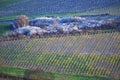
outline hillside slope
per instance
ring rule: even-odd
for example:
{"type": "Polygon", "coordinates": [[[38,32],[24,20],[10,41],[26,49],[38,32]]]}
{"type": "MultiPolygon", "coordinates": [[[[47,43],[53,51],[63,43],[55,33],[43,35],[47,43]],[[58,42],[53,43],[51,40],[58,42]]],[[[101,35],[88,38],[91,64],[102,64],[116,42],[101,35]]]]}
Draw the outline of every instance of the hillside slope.
{"type": "Polygon", "coordinates": [[[44,71],[57,72],[63,73],[78,74],[78,75],[83,74],[85,75],[107,77],[111,78],[117,76],[118,76],[117,79],[118,80],[120,79],[119,73],[120,55],[119,47],[120,47],[119,43],[120,41],[119,40],[120,36],[118,32],[114,32],[112,33],[107,33],[91,35],[71,36],[66,37],[50,38],[30,39],[21,40],[9,41],[4,41],[0,42],[0,60],[1,64],[9,66],[14,66],[24,68],[28,68],[33,69],[40,68],[44,70],[44,71]]]}
{"type": "Polygon", "coordinates": [[[84,12],[90,10],[101,8],[103,8],[107,6],[115,4],[120,2],[119,0],[96,0],[98,1],[92,0],[68,0],[62,1],[64,0],[55,0],[51,1],[47,0],[24,0],[26,1],[19,2],[15,4],[6,6],[7,7],[1,8],[0,9],[0,16],[4,17],[2,16],[14,15],[18,15],[22,14],[31,15],[44,14],[48,14],[63,13],[78,12],[84,12]],[[6,12],[7,10],[7,14],[6,12]]]}

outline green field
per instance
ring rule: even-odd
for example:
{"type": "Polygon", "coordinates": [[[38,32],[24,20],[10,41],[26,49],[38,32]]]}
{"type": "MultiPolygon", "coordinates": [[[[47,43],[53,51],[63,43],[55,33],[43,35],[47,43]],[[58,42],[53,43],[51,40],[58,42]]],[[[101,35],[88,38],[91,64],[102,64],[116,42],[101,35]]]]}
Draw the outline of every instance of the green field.
{"type": "MultiPolygon", "coordinates": [[[[56,73],[42,72],[41,74],[37,75],[34,76],[34,80],[36,77],[36,79],[41,80],[47,80],[45,79],[50,80],[65,80],[63,79],[68,80],[111,80],[108,78],[102,77],[92,76],[78,75],[66,74],[56,73]]],[[[13,76],[18,77],[16,76],[21,77],[27,77],[27,75],[30,75],[29,78],[33,78],[33,75],[35,74],[26,74],[26,72],[31,71],[31,70],[23,68],[11,67],[12,66],[7,67],[9,66],[5,67],[7,66],[0,66],[0,73],[7,74],[5,75],[13,76]]]]}
{"type": "MultiPolygon", "coordinates": [[[[17,0],[0,0],[0,8],[13,4],[19,1],[17,0]]],[[[18,0],[21,1],[23,0],[18,0]]]]}
{"type": "MultiPolygon", "coordinates": [[[[120,3],[116,3],[118,4],[112,4],[114,5],[107,6],[103,8],[96,9],[90,10],[83,12],[77,12],[67,13],[53,14],[44,14],[34,15],[28,16],[31,18],[33,18],[43,16],[50,16],[61,17],[72,16],[76,16],[89,15],[103,14],[107,13],[113,15],[118,15],[119,17],[120,13],[120,3]]],[[[17,15],[18,14],[14,14],[10,16],[8,16],[0,17],[0,20],[5,20],[14,19],[17,15]]],[[[5,5],[6,4],[8,3],[11,4],[8,2],[7,1],[7,0],[6,1],[5,5]]],[[[13,2],[13,0],[11,1],[10,2],[13,2]]],[[[17,1],[19,0],[14,0],[16,1],[17,1]]],[[[5,0],[3,0],[3,1],[4,1],[5,0]]],[[[2,1],[1,2],[2,4],[2,1]]]]}

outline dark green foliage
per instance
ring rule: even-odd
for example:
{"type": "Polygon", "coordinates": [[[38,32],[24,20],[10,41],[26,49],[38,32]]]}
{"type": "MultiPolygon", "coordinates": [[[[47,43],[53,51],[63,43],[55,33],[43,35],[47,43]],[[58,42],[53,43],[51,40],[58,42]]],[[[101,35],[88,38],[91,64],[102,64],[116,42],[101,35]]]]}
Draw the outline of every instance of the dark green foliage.
{"type": "Polygon", "coordinates": [[[10,29],[10,24],[0,24],[0,36],[7,31],[11,30],[10,29]]]}

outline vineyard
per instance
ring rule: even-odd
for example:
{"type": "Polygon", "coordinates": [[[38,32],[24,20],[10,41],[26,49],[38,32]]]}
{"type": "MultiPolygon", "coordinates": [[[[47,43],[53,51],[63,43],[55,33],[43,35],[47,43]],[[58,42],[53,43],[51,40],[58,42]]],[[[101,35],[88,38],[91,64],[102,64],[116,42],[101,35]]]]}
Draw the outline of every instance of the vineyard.
{"type": "MultiPolygon", "coordinates": [[[[119,68],[120,62],[120,36],[119,32],[115,31],[116,32],[106,33],[93,34],[77,35],[73,35],[57,37],[40,38],[32,39],[24,39],[9,41],[1,41],[0,44],[0,61],[2,65],[12,66],[20,68],[34,69],[38,69],[39,68],[46,72],[59,73],[64,74],[68,74],[77,75],[103,77],[108,79],[113,80],[119,80],[120,78],[120,72],[119,68]]],[[[80,78],[76,79],[74,75],[74,79],[70,77],[68,77],[68,80],[81,80],[80,78]]],[[[58,80],[58,77],[54,79],[57,80],[58,80]]],[[[90,80],[98,80],[93,78],[93,79],[90,80]]],[[[105,80],[103,79],[97,79],[100,80],[105,80]]],[[[55,73],[56,76],[55,77],[58,75],[56,74],[55,73]]],[[[89,79],[84,79],[87,80],[89,79]]]]}

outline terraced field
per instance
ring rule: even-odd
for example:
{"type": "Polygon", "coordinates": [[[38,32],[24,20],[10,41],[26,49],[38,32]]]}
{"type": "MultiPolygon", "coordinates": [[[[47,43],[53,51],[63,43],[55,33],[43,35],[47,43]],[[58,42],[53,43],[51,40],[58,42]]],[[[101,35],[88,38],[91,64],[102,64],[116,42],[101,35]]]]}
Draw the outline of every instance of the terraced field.
{"type": "MultiPolygon", "coordinates": [[[[42,70],[50,72],[54,72],[66,74],[83,75],[90,76],[94,76],[105,77],[112,80],[113,79],[120,79],[120,75],[119,77],[120,72],[119,68],[120,62],[120,36],[119,32],[114,32],[110,33],[104,33],[89,35],[68,36],[63,37],[59,37],[55,38],[56,37],[49,38],[29,39],[22,40],[8,41],[4,41],[0,42],[0,61],[2,65],[12,66],[16,67],[34,69],[41,68],[42,70]]],[[[73,80],[77,80],[75,79],[70,79],[73,80]]]]}

